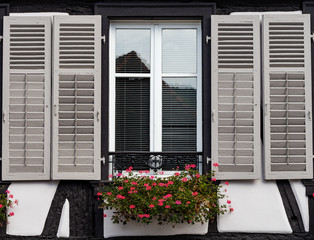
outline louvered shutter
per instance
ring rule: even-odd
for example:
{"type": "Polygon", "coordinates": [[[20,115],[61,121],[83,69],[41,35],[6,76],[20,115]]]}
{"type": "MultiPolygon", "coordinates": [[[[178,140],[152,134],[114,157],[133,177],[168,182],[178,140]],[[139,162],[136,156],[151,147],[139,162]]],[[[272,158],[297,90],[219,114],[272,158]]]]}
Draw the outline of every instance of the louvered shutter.
{"type": "Polygon", "coordinates": [[[219,167],[212,166],[217,179],[259,179],[260,159],[260,69],[260,22],[258,16],[220,16],[212,16],[212,77],[211,81],[212,87],[212,164],[218,163],[219,167]]]}
{"type": "Polygon", "coordinates": [[[100,179],[100,100],[101,89],[100,84],[101,79],[100,70],[101,20],[100,16],[54,16],[53,43],[53,138],[53,179],[100,179]]]}
{"type": "Polygon", "coordinates": [[[310,19],[310,15],[303,15],[265,15],[263,19],[264,41],[264,72],[264,98],[265,114],[264,119],[265,127],[264,131],[265,147],[265,161],[266,179],[301,179],[313,177],[312,168],[312,137],[311,114],[311,83],[310,19]]]}
{"type": "Polygon", "coordinates": [[[50,178],[50,128],[51,66],[51,21],[50,17],[4,17],[3,70],[3,133],[2,137],[3,151],[3,164],[2,175],[3,180],[41,180],[50,178]]]}

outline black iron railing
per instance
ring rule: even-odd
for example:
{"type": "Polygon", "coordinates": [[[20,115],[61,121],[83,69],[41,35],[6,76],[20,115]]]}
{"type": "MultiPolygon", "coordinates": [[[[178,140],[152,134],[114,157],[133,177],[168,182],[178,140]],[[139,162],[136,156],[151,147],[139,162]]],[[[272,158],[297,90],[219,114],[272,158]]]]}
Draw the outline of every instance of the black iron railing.
{"type": "Polygon", "coordinates": [[[116,171],[120,172],[127,169],[131,166],[133,167],[133,170],[154,170],[155,172],[161,169],[167,171],[176,170],[179,166],[179,170],[183,170],[187,164],[195,164],[199,171],[202,163],[202,152],[109,152],[109,162],[112,167],[112,172],[116,171]]]}

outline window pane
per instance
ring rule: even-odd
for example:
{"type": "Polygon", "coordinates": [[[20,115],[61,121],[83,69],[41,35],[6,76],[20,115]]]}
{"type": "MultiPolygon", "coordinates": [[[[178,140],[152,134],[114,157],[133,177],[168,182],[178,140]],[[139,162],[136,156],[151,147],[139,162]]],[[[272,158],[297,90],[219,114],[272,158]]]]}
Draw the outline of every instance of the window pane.
{"type": "Polygon", "coordinates": [[[116,57],[116,73],[150,73],[150,56],[151,48],[150,29],[116,29],[116,49],[115,53],[116,57]]]}
{"type": "Polygon", "coordinates": [[[149,141],[150,125],[150,78],[116,78],[116,112],[115,117],[116,119],[115,128],[116,140],[115,138],[116,151],[149,151],[150,147],[149,141]]]}
{"type": "Polygon", "coordinates": [[[197,101],[196,78],[163,78],[162,85],[162,151],[196,151],[196,133],[197,101]]]}
{"type": "Polygon", "coordinates": [[[162,67],[163,73],[196,73],[196,59],[197,55],[196,42],[196,29],[162,29],[162,67]]]}

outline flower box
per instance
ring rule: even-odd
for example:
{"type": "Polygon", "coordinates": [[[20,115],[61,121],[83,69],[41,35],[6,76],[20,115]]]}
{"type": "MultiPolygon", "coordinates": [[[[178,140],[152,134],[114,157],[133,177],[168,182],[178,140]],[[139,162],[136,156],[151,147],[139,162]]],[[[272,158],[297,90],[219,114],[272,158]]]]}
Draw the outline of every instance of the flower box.
{"type": "Polygon", "coordinates": [[[181,223],[175,224],[174,228],[171,223],[167,224],[159,225],[157,221],[154,221],[149,225],[137,222],[138,221],[131,221],[124,225],[122,224],[114,224],[111,219],[113,214],[113,210],[104,210],[104,214],[107,216],[104,219],[104,238],[123,236],[154,236],[177,235],[187,234],[200,235],[205,235],[208,230],[208,222],[191,224],[185,223],[181,223]]]}
{"type": "MultiPolygon", "coordinates": [[[[103,191],[96,194],[103,199],[101,206],[104,210],[104,231],[105,237],[116,236],[166,235],[189,234],[207,234],[208,222],[212,222],[218,214],[223,214],[228,210],[226,205],[219,205],[218,200],[224,198],[224,194],[220,190],[221,186],[215,183],[216,180],[211,172],[205,175],[201,175],[195,169],[196,165],[192,164],[186,166],[184,171],[174,173],[174,175],[169,177],[163,178],[155,176],[148,176],[136,174],[132,173],[132,167],[126,170],[128,177],[120,173],[113,178],[113,182],[103,191]]],[[[230,204],[228,207],[231,210],[230,204]]]]}

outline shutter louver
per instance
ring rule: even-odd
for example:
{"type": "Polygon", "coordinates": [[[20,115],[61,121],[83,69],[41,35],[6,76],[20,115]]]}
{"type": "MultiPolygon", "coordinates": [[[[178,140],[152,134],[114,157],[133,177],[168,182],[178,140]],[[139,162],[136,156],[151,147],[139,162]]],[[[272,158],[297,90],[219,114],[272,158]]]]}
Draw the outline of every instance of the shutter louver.
{"type": "Polygon", "coordinates": [[[258,16],[220,16],[212,16],[212,107],[212,163],[218,163],[219,167],[212,166],[216,179],[259,179],[260,157],[260,77],[260,24],[258,16]]]}
{"type": "Polygon", "coordinates": [[[50,178],[50,95],[51,89],[50,85],[51,81],[51,21],[50,17],[4,17],[4,44],[3,49],[4,53],[3,78],[3,167],[3,180],[45,180],[50,178]]]}
{"type": "Polygon", "coordinates": [[[310,27],[310,15],[265,15],[263,19],[264,29],[264,98],[265,114],[264,121],[265,127],[264,131],[265,147],[265,163],[266,179],[304,179],[313,177],[312,168],[312,140],[311,105],[311,96],[310,27]]]}
{"type": "Polygon", "coordinates": [[[54,21],[54,69],[53,84],[54,96],[53,103],[54,107],[53,130],[53,179],[75,179],[100,180],[100,174],[100,95],[100,66],[101,20],[100,16],[55,16],[54,21]]]}

